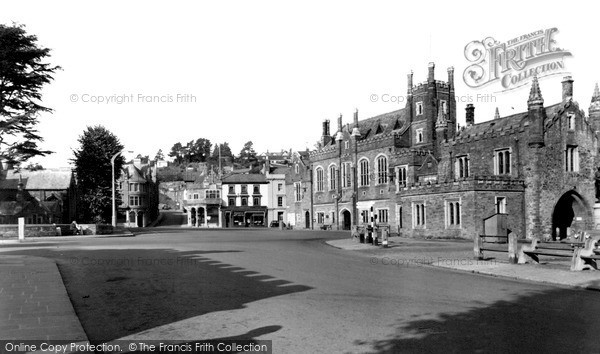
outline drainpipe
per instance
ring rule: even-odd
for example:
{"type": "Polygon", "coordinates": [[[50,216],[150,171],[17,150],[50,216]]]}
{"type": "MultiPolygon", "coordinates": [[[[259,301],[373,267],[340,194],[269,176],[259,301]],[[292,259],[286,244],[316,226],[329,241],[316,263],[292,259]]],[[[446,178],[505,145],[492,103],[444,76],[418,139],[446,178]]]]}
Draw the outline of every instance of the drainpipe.
{"type": "Polygon", "coordinates": [[[308,170],[308,171],[310,175],[310,226],[311,230],[314,230],[314,202],[313,185],[314,181],[313,180],[313,166],[314,165],[310,164],[308,170]]]}

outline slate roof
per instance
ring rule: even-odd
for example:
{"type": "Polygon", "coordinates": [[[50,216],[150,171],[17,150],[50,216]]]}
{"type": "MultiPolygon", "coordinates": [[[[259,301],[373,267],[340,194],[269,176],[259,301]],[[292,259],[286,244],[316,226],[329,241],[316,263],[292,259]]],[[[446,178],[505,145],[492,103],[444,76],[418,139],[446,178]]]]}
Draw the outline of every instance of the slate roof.
{"type": "Polygon", "coordinates": [[[255,183],[267,183],[265,174],[233,174],[226,176],[222,178],[222,184],[232,184],[255,183]]]}
{"type": "Polygon", "coordinates": [[[147,182],[146,178],[144,178],[141,171],[136,167],[132,164],[129,164],[125,166],[123,170],[123,174],[127,176],[127,180],[130,182],[134,182],[145,183],[147,182]]]}
{"type": "MultiPolygon", "coordinates": [[[[404,108],[398,110],[386,113],[366,119],[359,120],[358,124],[361,135],[361,139],[371,138],[377,134],[382,134],[389,133],[393,131],[400,131],[406,128],[406,113],[404,108]]],[[[342,130],[345,134],[351,134],[354,127],[354,123],[343,125],[342,130]]],[[[337,122],[332,121],[331,123],[330,132],[334,138],[337,133],[337,122]]],[[[329,144],[335,144],[334,140],[329,144]]]]}
{"type": "Polygon", "coordinates": [[[69,188],[71,181],[72,171],[69,169],[49,169],[45,170],[34,171],[22,170],[16,173],[14,170],[6,171],[0,171],[0,189],[18,189],[19,177],[21,175],[24,186],[22,187],[27,190],[65,190],[69,188]]]}
{"type": "Polygon", "coordinates": [[[290,170],[290,168],[288,167],[274,167],[276,168],[272,168],[270,173],[273,174],[285,174],[289,172],[290,170]]]}
{"type": "MultiPolygon", "coordinates": [[[[509,129],[511,126],[514,128],[521,126],[527,121],[528,113],[527,111],[525,112],[517,113],[512,115],[491,120],[475,124],[462,130],[457,131],[457,138],[463,136],[481,134],[495,130],[509,129]]],[[[560,107],[562,103],[558,103],[545,108],[547,118],[553,117],[555,113],[560,107]]]]}

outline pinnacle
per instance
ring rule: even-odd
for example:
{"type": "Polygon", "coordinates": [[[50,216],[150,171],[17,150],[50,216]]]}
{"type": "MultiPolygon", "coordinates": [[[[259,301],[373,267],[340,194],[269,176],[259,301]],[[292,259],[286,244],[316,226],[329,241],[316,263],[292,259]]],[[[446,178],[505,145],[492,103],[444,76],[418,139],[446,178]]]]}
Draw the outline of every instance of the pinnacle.
{"type": "Polygon", "coordinates": [[[543,100],[538,81],[537,76],[534,76],[531,88],[530,95],[528,100],[528,104],[533,104],[537,103],[539,104],[543,104],[543,100]]]}

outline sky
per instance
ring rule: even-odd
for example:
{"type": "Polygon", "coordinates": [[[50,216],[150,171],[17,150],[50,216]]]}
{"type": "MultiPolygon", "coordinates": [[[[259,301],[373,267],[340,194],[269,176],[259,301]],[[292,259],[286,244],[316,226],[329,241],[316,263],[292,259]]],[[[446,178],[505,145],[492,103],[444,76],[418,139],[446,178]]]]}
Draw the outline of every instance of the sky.
{"type": "Polygon", "coordinates": [[[321,134],[321,121],[328,119],[335,123],[341,113],[344,123],[351,123],[356,108],[361,119],[404,108],[408,73],[413,70],[415,84],[426,81],[428,62],[434,62],[436,79],[447,81],[447,67],[455,67],[458,124],[464,125],[464,108],[470,99],[475,106],[476,123],[492,119],[497,106],[502,116],[526,111],[530,84],[506,92],[499,82],[476,88],[467,86],[462,75],[472,63],[464,55],[468,43],[490,37],[501,43],[537,31],[555,27],[554,45],[573,54],[562,59],[564,66],[559,74],[540,78],[540,85],[546,106],[561,101],[561,77],[572,74],[574,81],[574,98],[586,112],[600,72],[595,62],[600,50],[594,42],[596,15],[589,2],[539,2],[505,1],[498,3],[447,1],[351,1],[335,2],[313,1],[85,1],[1,1],[0,23],[9,24],[13,22],[25,25],[27,32],[37,36],[40,45],[52,49],[50,62],[63,68],[43,91],[43,104],[55,110],[52,114],[42,114],[38,128],[44,139],[42,148],[54,151],[53,155],[33,160],[47,167],[67,167],[78,144],[77,139],[88,126],[102,125],[117,135],[128,151],[153,157],[160,148],[166,155],[174,143],[207,138],[213,143],[228,142],[235,154],[251,139],[257,152],[313,149],[321,134]]]}

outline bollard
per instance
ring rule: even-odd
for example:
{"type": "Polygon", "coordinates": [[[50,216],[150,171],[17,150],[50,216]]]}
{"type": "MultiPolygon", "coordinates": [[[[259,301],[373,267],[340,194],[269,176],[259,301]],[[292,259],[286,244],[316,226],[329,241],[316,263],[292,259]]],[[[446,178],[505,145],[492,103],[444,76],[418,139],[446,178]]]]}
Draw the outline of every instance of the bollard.
{"type": "Polygon", "coordinates": [[[24,241],[25,235],[25,221],[24,217],[19,217],[18,220],[18,238],[19,242],[20,242],[24,241]]]}
{"type": "Polygon", "coordinates": [[[384,248],[388,248],[388,230],[387,228],[383,228],[382,231],[382,247],[384,248]]]}
{"type": "Polygon", "coordinates": [[[517,264],[518,260],[518,249],[517,236],[515,233],[511,232],[508,236],[508,251],[509,263],[512,264],[517,264]]]}
{"type": "Polygon", "coordinates": [[[479,235],[475,235],[474,242],[474,259],[479,260],[483,260],[483,252],[481,251],[483,244],[483,240],[479,235]]]}

